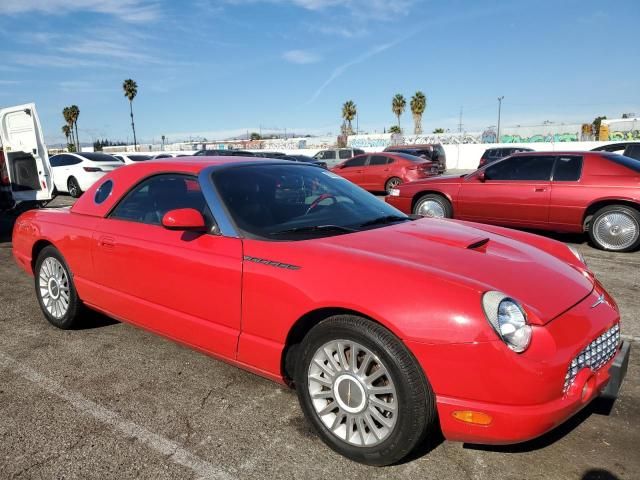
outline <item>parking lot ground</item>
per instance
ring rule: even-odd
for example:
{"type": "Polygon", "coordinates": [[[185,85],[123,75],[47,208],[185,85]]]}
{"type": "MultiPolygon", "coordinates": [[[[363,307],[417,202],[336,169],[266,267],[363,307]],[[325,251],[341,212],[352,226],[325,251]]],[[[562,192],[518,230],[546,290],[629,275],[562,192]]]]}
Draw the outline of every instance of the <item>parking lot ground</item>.
{"type": "Polygon", "coordinates": [[[22,478],[45,479],[141,478],[148,479],[322,478],[411,479],[640,479],[640,298],[640,254],[609,254],[592,249],[582,237],[554,237],[578,246],[586,260],[618,302],[622,311],[623,332],[633,343],[629,369],[619,397],[607,416],[603,402],[593,403],[562,426],[539,439],[525,444],[505,447],[485,447],[433,440],[403,464],[385,468],[371,468],[354,463],[326,448],[303,418],[294,392],[152,334],[94,313],[88,316],[82,328],[61,332],[44,321],[33,292],[33,280],[18,269],[11,256],[10,220],[0,222],[0,479],[22,478]]]}

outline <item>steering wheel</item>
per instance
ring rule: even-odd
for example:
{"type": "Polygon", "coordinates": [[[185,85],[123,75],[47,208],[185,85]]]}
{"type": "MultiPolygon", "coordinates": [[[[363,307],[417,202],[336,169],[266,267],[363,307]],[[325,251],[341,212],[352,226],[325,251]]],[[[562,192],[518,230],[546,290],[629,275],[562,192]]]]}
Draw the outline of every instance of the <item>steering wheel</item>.
{"type": "Polygon", "coordinates": [[[323,201],[327,199],[331,199],[333,201],[333,205],[337,203],[337,199],[336,196],[330,193],[324,193],[319,196],[311,203],[309,207],[305,213],[305,215],[307,215],[314,209],[323,201]]]}

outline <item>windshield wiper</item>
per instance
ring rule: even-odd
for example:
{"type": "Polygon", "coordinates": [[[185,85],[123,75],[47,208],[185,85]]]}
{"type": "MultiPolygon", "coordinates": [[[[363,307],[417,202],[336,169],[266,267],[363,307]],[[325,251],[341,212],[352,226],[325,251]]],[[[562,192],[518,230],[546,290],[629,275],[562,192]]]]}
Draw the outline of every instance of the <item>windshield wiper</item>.
{"type": "Polygon", "coordinates": [[[277,231],[269,233],[271,235],[275,235],[288,234],[299,233],[328,232],[332,231],[346,233],[351,233],[359,231],[359,230],[353,228],[337,225],[316,225],[312,226],[299,227],[277,231]]]}
{"type": "Polygon", "coordinates": [[[411,220],[411,218],[405,216],[393,215],[389,215],[385,216],[382,216],[366,222],[358,226],[363,227],[385,224],[394,223],[394,222],[411,220]]]}

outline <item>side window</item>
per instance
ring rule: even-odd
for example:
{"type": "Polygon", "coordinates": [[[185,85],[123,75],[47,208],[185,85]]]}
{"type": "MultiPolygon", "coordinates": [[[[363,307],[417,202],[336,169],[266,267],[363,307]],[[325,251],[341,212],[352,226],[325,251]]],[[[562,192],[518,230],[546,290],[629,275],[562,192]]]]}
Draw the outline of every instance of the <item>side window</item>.
{"type": "Polygon", "coordinates": [[[505,180],[528,181],[550,181],[551,173],[555,158],[551,156],[519,156],[506,159],[490,166],[485,171],[485,176],[487,180],[505,180]]]}
{"type": "Polygon", "coordinates": [[[553,181],[575,181],[579,180],[581,173],[583,160],[582,157],[574,156],[562,156],[557,158],[553,175],[553,181]]]}
{"type": "Polygon", "coordinates": [[[366,153],[364,150],[360,149],[353,149],[354,155],[358,155],[366,153]]]}
{"type": "Polygon", "coordinates": [[[378,155],[374,155],[370,157],[369,165],[373,166],[378,165],[386,165],[388,162],[389,157],[378,155]]]}
{"type": "Polygon", "coordinates": [[[161,225],[162,218],[170,210],[181,208],[193,208],[201,212],[208,224],[212,226],[212,218],[198,182],[193,176],[177,174],[163,174],[151,177],[139,184],[124,197],[110,214],[110,218],[132,221],[155,225],[161,225]]]}
{"type": "Polygon", "coordinates": [[[352,157],[352,155],[351,150],[340,150],[339,153],[339,159],[347,159],[352,157]]]}
{"type": "Polygon", "coordinates": [[[55,155],[55,156],[50,157],[49,162],[51,166],[52,167],[56,167],[60,166],[60,157],[59,155],[55,155]]]}
{"type": "Polygon", "coordinates": [[[326,150],[328,151],[324,151],[322,157],[319,157],[326,160],[336,159],[336,152],[331,150],[326,150]]]}
{"type": "Polygon", "coordinates": [[[347,167],[355,167],[362,166],[365,164],[367,157],[366,155],[364,155],[360,156],[354,157],[346,162],[345,162],[344,166],[347,167]]]}
{"type": "Polygon", "coordinates": [[[77,157],[69,155],[66,155],[65,161],[65,165],[74,165],[82,163],[83,160],[77,157]]]}

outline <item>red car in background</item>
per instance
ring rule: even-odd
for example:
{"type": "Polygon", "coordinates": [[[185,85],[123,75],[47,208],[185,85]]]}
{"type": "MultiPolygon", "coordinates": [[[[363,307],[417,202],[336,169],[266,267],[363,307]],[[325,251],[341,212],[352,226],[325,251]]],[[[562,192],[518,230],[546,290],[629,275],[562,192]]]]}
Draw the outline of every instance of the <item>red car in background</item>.
{"type": "Polygon", "coordinates": [[[513,155],[467,175],[440,177],[402,185],[392,191],[385,201],[406,213],[413,213],[429,217],[445,217],[506,226],[576,233],[588,232],[593,244],[601,249],[621,252],[632,251],[640,247],[640,161],[620,155],[601,152],[527,152],[513,155]]]}
{"type": "Polygon", "coordinates": [[[438,174],[438,165],[431,161],[404,153],[368,153],[356,156],[332,168],[331,171],[349,180],[359,186],[369,191],[384,191],[388,193],[394,188],[401,184],[433,176],[438,174]]]}
{"type": "MultiPolygon", "coordinates": [[[[165,336],[277,382],[295,385],[301,408],[324,442],[350,459],[373,465],[385,465],[399,461],[439,428],[447,439],[480,443],[513,443],[539,436],[567,419],[600,395],[616,397],[628,363],[630,344],[621,340],[620,317],[616,304],[589,270],[578,252],[560,242],[518,231],[447,220],[410,218],[349,182],[310,164],[254,158],[197,158],[142,162],[107,173],[69,209],[41,209],[20,215],[13,230],[13,253],[19,265],[34,278],[35,295],[47,321],[64,330],[80,323],[85,306],[165,336]]],[[[286,401],[280,411],[257,410],[254,415],[289,415],[286,401]]]]}

